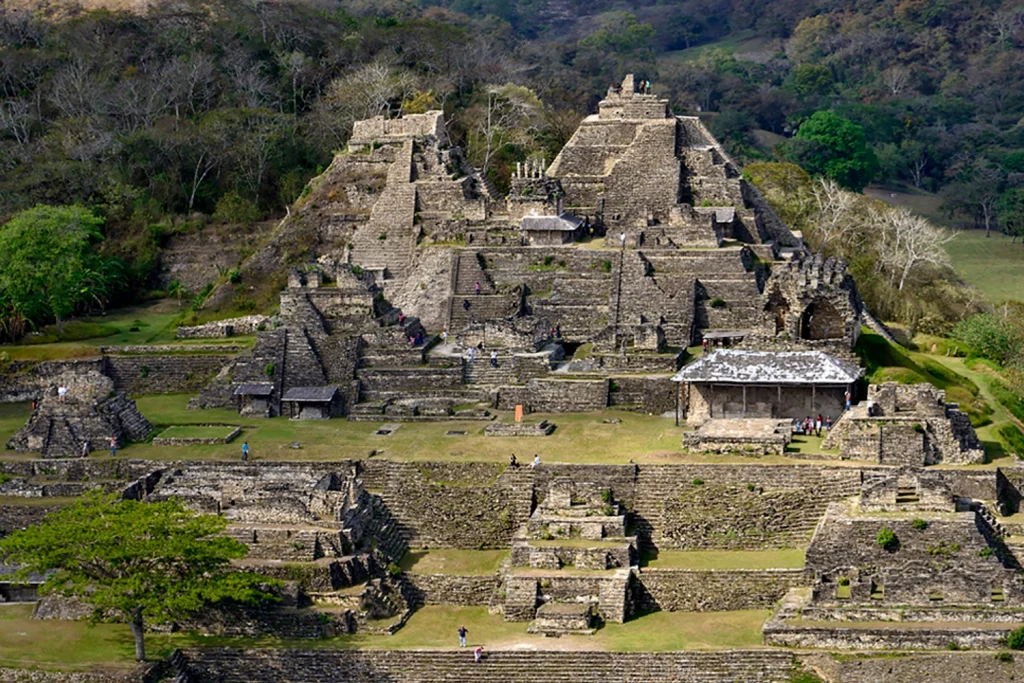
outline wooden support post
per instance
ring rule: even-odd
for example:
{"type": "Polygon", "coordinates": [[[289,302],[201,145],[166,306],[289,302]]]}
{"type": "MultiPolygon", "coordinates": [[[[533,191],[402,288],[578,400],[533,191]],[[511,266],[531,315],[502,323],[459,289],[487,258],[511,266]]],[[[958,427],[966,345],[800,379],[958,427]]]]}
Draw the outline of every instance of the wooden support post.
{"type": "Polygon", "coordinates": [[[816,414],[816,385],[812,385],[812,419],[815,412],[816,414]]]}
{"type": "Polygon", "coordinates": [[[746,419],[747,411],[747,386],[743,384],[742,391],[742,416],[746,419]]]}

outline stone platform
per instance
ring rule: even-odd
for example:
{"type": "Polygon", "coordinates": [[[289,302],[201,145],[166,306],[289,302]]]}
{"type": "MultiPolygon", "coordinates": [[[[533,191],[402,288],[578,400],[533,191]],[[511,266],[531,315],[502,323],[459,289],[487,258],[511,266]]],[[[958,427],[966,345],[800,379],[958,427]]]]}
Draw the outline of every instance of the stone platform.
{"type": "Polygon", "coordinates": [[[494,422],[486,427],[484,431],[485,435],[490,436],[546,436],[551,434],[555,430],[556,424],[543,420],[538,423],[518,423],[494,422]]]}
{"type": "Polygon", "coordinates": [[[547,636],[559,637],[564,634],[583,635],[591,635],[595,632],[592,627],[595,615],[595,606],[591,603],[546,603],[537,609],[536,616],[527,629],[527,633],[541,633],[547,636]]]}
{"type": "Polygon", "coordinates": [[[696,451],[722,453],[740,452],[755,455],[783,455],[786,446],[792,438],[790,421],[776,418],[724,418],[707,420],[698,430],[684,435],[683,444],[686,449],[696,451]]]}

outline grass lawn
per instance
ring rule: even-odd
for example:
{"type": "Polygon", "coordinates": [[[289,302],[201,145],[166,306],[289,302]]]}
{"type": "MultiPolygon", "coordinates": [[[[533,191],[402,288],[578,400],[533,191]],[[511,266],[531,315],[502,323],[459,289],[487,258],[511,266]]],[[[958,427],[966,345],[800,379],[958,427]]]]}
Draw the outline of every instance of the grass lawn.
{"type": "Polygon", "coordinates": [[[948,226],[953,224],[942,208],[943,199],[938,195],[909,185],[885,185],[873,184],[864,189],[864,194],[885,204],[896,207],[905,207],[938,225],[948,226]]]}
{"type": "Polygon", "coordinates": [[[31,412],[30,403],[14,403],[12,404],[0,404],[0,449],[3,449],[4,445],[18,429],[24,426],[31,412]]]}
{"type": "MultiPolygon", "coordinates": [[[[185,410],[189,395],[162,395],[137,397],[138,408],[158,428],[181,424],[229,423],[242,425],[242,435],[229,445],[160,447],[148,443],[131,445],[119,451],[119,457],[147,459],[239,459],[241,440],[249,441],[252,460],[331,460],[374,457],[404,460],[488,461],[506,463],[511,453],[516,453],[521,463],[530,461],[535,453],[541,455],[542,462],[566,462],[607,464],[646,463],[750,463],[751,458],[740,455],[707,455],[681,451],[682,427],[676,427],[673,419],[612,410],[577,414],[533,414],[531,420],[549,419],[558,426],[553,434],[544,438],[484,437],[485,421],[450,421],[427,423],[404,423],[390,436],[378,436],[373,433],[386,419],[376,422],[352,422],[341,419],[321,421],[293,421],[286,418],[262,419],[240,418],[235,412],[223,409],[198,411],[185,410]],[[610,425],[601,421],[609,417],[619,417],[622,422],[610,425]],[[447,436],[448,430],[465,430],[466,436],[447,436]],[[296,441],[300,449],[291,448],[296,441]]],[[[761,464],[805,462],[775,455],[756,459],[761,464]]],[[[512,419],[510,414],[501,414],[501,419],[512,419]]]]}
{"type": "MultiPolygon", "coordinates": [[[[91,626],[84,622],[57,620],[31,620],[33,604],[0,604],[0,667],[86,670],[100,668],[134,668],[134,642],[128,626],[123,624],[99,624],[91,626]]],[[[166,657],[174,648],[185,644],[189,637],[167,634],[147,634],[146,639],[147,655],[150,660],[166,657]]]]}
{"type": "Polygon", "coordinates": [[[208,426],[198,425],[181,425],[170,427],[164,430],[157,435],[161,438],[225,438],[233,432],[236,427],[231,425],[208,426]]]}
{"type": "Polygon", "coordinates": [[[986,239],[982,230],[963,230],[946,247],[956,271],[969,283],[976,287],[994,304],[1007,300],[1024,300],[1024,244],[1019,240],[1014,244],[1008,236],[994,232],[986,239]]]}
{"type": "Polygon", "coordinates": [[[182,311],[176,300],[164,299],[112,310],[105,315],[87,317],[66,322],[63,335],[58,333],[55,324],[40,329],[41,334],[28,337],[21,344],[0,346],[0,351],[5,352],[13,360],[45,360],[95,357],[99,355],[98,347],[105,346],[159,344],[215,344],[248,345],[253,343],[254,337],[234,337],[226,339],[177,340],[175,323],[182,311]]]}
{"type": "Polygon", "coordinates": [[[652,568],[697,569],[759,569],[782,568],[803,568],[805,552],[802,548],[780,550],[747,551],[649,551],[642,557],[642,566],[652,568]]]}
{"type": "Polygon", "coordinates": [[[404,571],[419,574],[483,575],[495,574],[502,562],[511,554],[509,550],[477,550],[443,549],[426,550],[422,549],[410,549],[403,557],[399,564],[404,571]]]}
{"type": "Polygon", "coordinates": [[[730,612],[657,612],[635,618],[624,624],[606,624],[592,636],[550,638],[526,633],[527,624],[522,622],[505,622],[501,614],[489,614],[485,607],[428,606],[417,610],[403,628],[390,637],[355,634],[324,641],[322,647],[393,649],[438,648],[455,648],[458,644],[457,629],[463,624],[468,630],[467,644],[471,647],[482,645],[488,649],[542,649],[644,651],[661,651],[691,649],[757,648],[762,645],[761,628],[771,612],[764,610],[751,610],[730,612]]]}

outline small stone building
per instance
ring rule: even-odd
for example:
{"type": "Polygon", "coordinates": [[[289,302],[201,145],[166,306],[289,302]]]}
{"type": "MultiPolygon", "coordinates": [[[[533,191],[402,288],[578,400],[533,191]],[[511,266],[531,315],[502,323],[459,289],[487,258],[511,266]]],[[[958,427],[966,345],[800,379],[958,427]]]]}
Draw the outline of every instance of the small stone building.
{"type": "Polygon", "coordinates": [[[909,385],[888,382],[869,386],[867,401],[857,406],[838,421],[824,444],[825,448],[838,448],[843,458],[872,460],[884,465],[915,466],[938,464],[967,464],[984,462],[985,455],[983,446],[967,416],[956,403],[946,403],[944,391],[926,383],[909,385]]]}
{"type": "Polygon", "coordinates": [[[584,223],[582,219],[567,213],[563,213],[559,215],[541,216],[524,216],[521,222],[521,228],[530,246],[557,246],[574,242],[581,236],[584,223]]]}
{"type": "Polygon", "coordinates": [[[321,420],[339,416],[341,412],[340,394],[336,386],[327,386],[323,387],[296,387],[287,389],[282,399],[285,410],[292,420],[321,420]]]}
{"type": "Polygon", "coordinates": [[[18,576],[19,567],[10,565],[0,564],[0,603],[25,602],[35,602],[38,598],[38,589],[46,580],[45,576],[34,571],[25,576],[18,576]]]}
{"type": "Polygon", "coordinates": [[[720,349],[680,370],[672,379],[680,384],[679,394],[680,408],[685,412],[687,424],[696,426],[714,418],[787,418],[798,419],[817,414],[837,416],[844,411],[846,394],[864,371],[852,363],[837,359],[819,351],[771,352],[720,349]]]}
{"type": "Polygon", "coordinates": [[[274,384],[270,382],[250,382],[241,384],[234,390],[233,394],[236,400],[236,406],[240,415],[254,417],[273,417],[273,406],[272,397],[274,390],[274,384]]]}

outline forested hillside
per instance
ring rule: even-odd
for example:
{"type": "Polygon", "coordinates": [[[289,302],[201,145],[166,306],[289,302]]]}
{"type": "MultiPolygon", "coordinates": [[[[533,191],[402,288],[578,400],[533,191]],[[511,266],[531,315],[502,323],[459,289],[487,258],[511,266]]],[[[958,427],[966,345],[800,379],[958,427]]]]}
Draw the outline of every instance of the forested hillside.
{"type": "MultiPolygon", "coordinates": [[[[168,238],[217,225],[247,226],[280,216],[346,141],[353,119],[445,108],[453,137],[501,188],[517,162],[535,154],[551,158],[609,86],[629,70],[651,80],[678,113],[700,113],[743,164],[760,162],[756,175],[782,212],[804,229],[814,249],[862,257],[855,269],[870,304],[885,317],[948,328],[981,306],[960,287],[942,258],[916,260],[912,268],[882,263],[884,230],[871,220],[871,202],[859,203],[857,229],[834,241],[815,232],[827,207],[813,204],[822,189],[776,162],[796,162],[803,170],[854,193],[872,181],[900,183],[938,193],[946,214],[1013,235],[1024,230],[1024,52],[1024,8],[993,0],[844,2],[693,0],[678,2],[551,0],[349,0],[234,0],[104,3],[110,10],[77,10],[67,4],[18,0],[0,8],[0,221],[38,204],[88,206],[101,220],[102,229],[90,239],[100,258],[88,283],[103,284],[76,302],[76,310],[128,299],[153,286],[161,248],[168,238]],[[799,193],[785,191],[797,178],[799,193]]],[[[52,320],[56,313],[43,302],[13,301],[8,292],[0,297],[7,335],[52,320]]]]}

